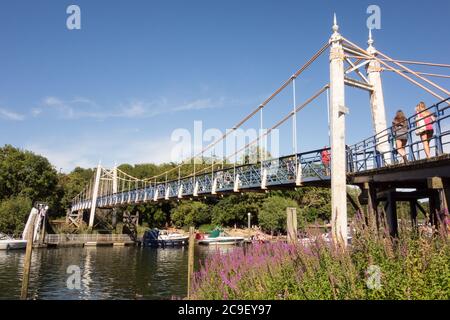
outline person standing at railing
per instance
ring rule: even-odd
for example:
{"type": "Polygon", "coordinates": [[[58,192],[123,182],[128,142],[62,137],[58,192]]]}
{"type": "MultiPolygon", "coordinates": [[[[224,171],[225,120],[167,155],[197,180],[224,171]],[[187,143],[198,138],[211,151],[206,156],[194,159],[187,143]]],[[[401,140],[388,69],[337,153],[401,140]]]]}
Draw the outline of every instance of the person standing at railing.
{"type": "Polygon", "coordinates": [[[402,110],[398,110],[393,120],[392,124],[393,132],[395,139],[396,149],[398,153],[403,159],[403,163],[407,163],[407,159],[405,147],[408,141],[408,129],[409,131],[408,121],[403,111],[402,110]]]}
{"type": "Polygon", "coordinates": [[[327,148],[325,145],[321,153],[321,160],[324,167],[325,175],[328,176],[330,175],[330,167],[331,157],[330,153],[327,148]]]}
{"type": "Polygon", "coordinates": [[[430,147],[430,140],[432,139],[434,132],[433,128],[433,124],[435,121],[435,117],[429,110],[428,111],[424,102],[420,102],[416,107],[415,112],[416,110],[416,135],[420,136],[424,149],[427,159],[431,158],[430,147]]]}

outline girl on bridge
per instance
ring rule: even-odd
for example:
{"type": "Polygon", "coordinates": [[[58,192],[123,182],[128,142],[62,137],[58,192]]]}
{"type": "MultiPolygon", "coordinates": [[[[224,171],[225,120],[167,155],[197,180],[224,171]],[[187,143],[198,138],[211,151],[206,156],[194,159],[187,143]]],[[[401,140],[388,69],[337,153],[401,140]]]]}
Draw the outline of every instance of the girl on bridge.
{"type": "Polygon", "coordinates": [[[433,124],[435,121],[435,117],[429,110],[428,111],[424,102],[420,102],[416,107],[416,135],[420,136],[423,144],[426,157],[428,160],[431,156],[429,143],[433,136],[434,132],[433,128],[433,124]]]}
{"type": "Polygon", "coordinates": [[[402,110],[398,110],[392,123],[393,131],[395,137],[396,145],[396,149],[398,153],[402,158],[404,163],[406,163],[407,159],[405,147],[407,143],[408,139],[408,129],[409,131],[408,121],[402,110]]]}

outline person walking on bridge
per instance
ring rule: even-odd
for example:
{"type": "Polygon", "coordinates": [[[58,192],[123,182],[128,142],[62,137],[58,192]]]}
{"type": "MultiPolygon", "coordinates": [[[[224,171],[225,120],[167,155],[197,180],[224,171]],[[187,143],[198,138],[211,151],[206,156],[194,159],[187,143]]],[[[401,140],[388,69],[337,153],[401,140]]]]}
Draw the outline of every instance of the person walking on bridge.
{"type": "Polygon", "coordinates": [[[407,163],[407,157],[405,147],[408,141],[408,129],[409,131],[408,121],[402,110],[398,110],[393,120],[392,124],[393,132],[395,139],[397,153],[402,157],[403,163],[407,163]]]}
{"type": "Polygon", "coordinates": [[[416,135],[420,136],[421,140],[423,144],[425,155],[428,160],[431,156],[429,143],[433,136],[434,132],[433,128],[433,124],[435,121],[435,117],[429,110],[428,111],[424,102],[420,102],[416,107],[415,112],[416,110],[416,135]]]}

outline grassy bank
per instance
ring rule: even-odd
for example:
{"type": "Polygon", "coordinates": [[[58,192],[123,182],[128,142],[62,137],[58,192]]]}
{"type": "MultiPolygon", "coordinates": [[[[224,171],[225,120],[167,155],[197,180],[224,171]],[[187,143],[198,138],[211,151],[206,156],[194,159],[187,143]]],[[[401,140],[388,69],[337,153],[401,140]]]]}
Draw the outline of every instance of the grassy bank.
{"type": "Polygon", "coordinates": [[[278,243],[253,245],[246,250],[239,248],[228,254],[217,253],[208,257],[195,277],[193,287],[195,299],[450,299],[450,245],[447,237],[442,234],[429,235],[410,230],[407,226],[401,226],[401,236],[394,240],[384,232],[377,232],[375,228],[365,226],[358,221],[355,227],[356,231],[350,248],[345,251],[318,240],[307,246],[278,243]]]}

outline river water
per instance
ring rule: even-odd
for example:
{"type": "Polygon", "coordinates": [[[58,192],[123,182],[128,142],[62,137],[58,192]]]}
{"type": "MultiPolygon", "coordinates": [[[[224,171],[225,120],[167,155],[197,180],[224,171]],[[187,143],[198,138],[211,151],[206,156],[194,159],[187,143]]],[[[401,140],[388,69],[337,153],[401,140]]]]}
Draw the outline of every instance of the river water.
{"type": "MultiPolygon", "coordinates": [[[[45,249],[34,249],[32,257],[32,263],[29,288],[29,297],[35,299],[161,299],[182,298],[186,296],[187,288],[187,276],[188,254],[187,248],[170,248],[162,249],[131,247],[75,247],[71,248],[45,249]],[[78,273],[81,280],[78,287],[75,277],[78,273]]],[[[16,299],[20,298],[20,292],[25,251],[0,251],[0,299],[16,299]]],[[[198,262],[218,249],[213,247],[196,246],[195,251],[196,270],[198,266],[198,262]]]]}

